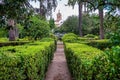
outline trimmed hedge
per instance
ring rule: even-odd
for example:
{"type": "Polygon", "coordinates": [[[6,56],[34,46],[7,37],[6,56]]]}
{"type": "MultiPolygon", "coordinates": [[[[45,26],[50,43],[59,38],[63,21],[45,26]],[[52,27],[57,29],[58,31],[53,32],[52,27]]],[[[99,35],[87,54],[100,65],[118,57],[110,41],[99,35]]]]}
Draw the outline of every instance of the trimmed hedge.
{"type": "Polygon", "coordinates": [[[0,42],[4,42],[9,41],[8,38],[2,37],[0,37],[0,42]]]}
{"type": "Polygon", "coordinates": [[[108,73],[109,75],[108,65],[109,67],[109,62],[106,54],[102,53],[104,52],[98,49],[84,44],[74,43],[65,43],[65,51],[68,64],[70,70],[72,75],[75,80],[110,80],[113,78],[109,79],[110,74],[109,76],[108,73]]]}
{"type": "Polygon", "coordinates": [[[97,48],[103,50],[107,48],[111,48],[113,46],[111,42],[109,40],[103,39],[105,40],[93,40],[87,43],[87,45],[89,45],[97,48]]]}
{"type": "Polygon", "coordinates": [[[99,39],[99,37],[95,35],[91,34],[88,34],[83,37],[90,39],[95,39],[93,40],[99,39]]]}
{"type": "Polygon", "coordinates": [[[28,41],[10,41],[8,42],[0,42],[0,47],[7,46],[11,46],[22,45],[30,42],[28,41]]]}
{"type": "Polygon", "coordinates": [[[71,42],[72,43],[77,41],[78,40],[78,36],[76,34],[72,33],[69,33],[65,34],[62,38],[62,40],[65,42],[71,42]]]}
{"type": "Polygon", "coordinates": [[[51,42],[38,42],[30,43],[25,45],[13,46],[1,47],[0,50],[0,80],[44,80],[45,72],[47,69],[47,67],[51,60],[53,56],[53,52],[55,51],[55,45],[53,41],[49,41],[51,42]]]}

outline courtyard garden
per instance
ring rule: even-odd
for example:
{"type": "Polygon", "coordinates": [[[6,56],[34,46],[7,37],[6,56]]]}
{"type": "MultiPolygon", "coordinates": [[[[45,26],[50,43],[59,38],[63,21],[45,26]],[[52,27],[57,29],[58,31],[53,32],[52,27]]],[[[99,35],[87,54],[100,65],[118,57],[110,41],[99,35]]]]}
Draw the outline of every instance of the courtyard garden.
{"type": "MultiPolygon", "coordinates": [[[[67,0],[67,4],[64,3],[64,0],[18,0],[19,1],[13,0],[1,0],[0,3],[0,80],[120,80],[120,2],[117,0],[67,0]],[[64,6],[76,8],[74,7],[78,5],[78,15],[73,15],[69,16],[62,22],[62,12],[59,11],[57,15],[57,20],[53,18],[53,12],[62,1],[64,6]],[[32,1],[35,2],[39,2],[40,5],[39,8],[34,8],[31,4],[32,1]]],[[[66,14],[68,14],[67,11],[66,9],[66,14]]]]}

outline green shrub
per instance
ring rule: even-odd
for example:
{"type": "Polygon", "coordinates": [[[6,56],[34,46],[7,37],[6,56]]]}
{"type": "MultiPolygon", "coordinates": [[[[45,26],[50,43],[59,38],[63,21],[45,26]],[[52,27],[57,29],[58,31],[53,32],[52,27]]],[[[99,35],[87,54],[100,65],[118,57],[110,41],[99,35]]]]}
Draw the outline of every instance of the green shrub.
{"type": "Polygon", "coordinates": [[[82,37],[78,37],[78,40],[75,42],[80,43],[88,43],[90,40],[87,38],[82,37]]]}
{"type": "Polygon", "coordinates": [[[111,33],[110,38],[110,42],[114,44],[115,45],[119,45],[120,43],[120,29],[118,29],[113,33],[111,33]]]}
{"type": "Polygon", "coordinates": [[[83,37],[89,38],[93,38],[96,37],[92,34],[88,34],[83,37]]]}
{"type": "Polygon", "coordinates": [[[87,38],[98,39],[98,36],[96,36],[92,34],[88,34],[83,37],[87,38]]]}
{"type": "MultiPolygon", "coordinates": [[[[109,76],[107,77],[108,72],[109,74],[107,67],[108,69],[109,63],[107,57],[108,56],[104,54],[103,51],[100,50],[96,48],[94,48],[90,46],[84,44],[74,43],[65,43],[65,51],[68,64],[70,70],[72,75],[73,76],[75,80],[108,80],[109,76]]],[[[111,80],[113,78],[109,79],[111,80]]]]}
{"type": "Polygon", "coordinates": [[[29,37],[30,41],[32,39],[36,40],[40,39],[44,37],[48,37],[49,35],[50,29],[49,25],[46,21],[42,20],[41,21],[38,17],[34,16],[30,18],[30,21],[27,29],[25,29],[27,30],[22,33],[23,34],[29,37]]]}
{"type": "MultiPolygon", "coordinates": [[[[5,28],[0,28],[0,38],[5,37],[9,36],[8,35],[7,29],[6,31],[5,28]]],[[[0,25],[0,27],[1,27],[1,26],[0,25]]],[[[4,25],[4,27],[5,27],[5,26],[4,25]]]]}
{"type": "Polygon", "coordinates": [[[0,47],[7,46],[11,46],[22,45],[30,42],[28,41],[8,41],[6,42],[0,42],[0,47]]]}
{"type": "Polygon", "coordinates": [[[63,41],[66,42],[76,42],[78,39],[77,35],[73,33],[67,33],[69,34],[65,34],[62,38],[63,41]]]}
{"type": "Polygon", "coordinates": [[[44,80],[45,72],[47,68],[47,67],[51,60],[53,55],[53,53],[55,49],[55,45],[53,41],[48,41],[50,42],[38,42],[30,43],[25,45],[13,46],[1,47],[0,50],[0,80],[44,80]]]}
{"type": "Polygon", "coordinates": [[[108,56],[109,62],[110,62],[110,66],[108,67],[109,69],[109,80],[111,79],[114,80],[119,80],[120,78],[120,46],[115,46],[117,47],[112,47],[112,48],[105,51],[105,52],[108,56]]]}
{"type": "Polygon", "coordinates": [[[6,38],[2,37],[1,39],[0,37],[0,42],[4,42],[9,41],[8,38],[6,38]]]}
{"type": "Polygon", "coordinates": [[[111,48],[112,47],[112,43],[110,42],[108,41],[110,40],[105,39],[103,40],[93,40],[87,43],[89,45],[97,48],[103,50],[107,48],[111,48]]]}
{"type": "Polygon", "coordinates": [[[57,41],[58,40],[56,36],[54,34],[50,33],[49,36],[51,38],[57,41]]]}
{"type": "Polygon", "coordinates": [[[55,39],[49,38],[43,38],[39,41],[45,42],[49,41],[47,42],[52,41],[55,39]]]}

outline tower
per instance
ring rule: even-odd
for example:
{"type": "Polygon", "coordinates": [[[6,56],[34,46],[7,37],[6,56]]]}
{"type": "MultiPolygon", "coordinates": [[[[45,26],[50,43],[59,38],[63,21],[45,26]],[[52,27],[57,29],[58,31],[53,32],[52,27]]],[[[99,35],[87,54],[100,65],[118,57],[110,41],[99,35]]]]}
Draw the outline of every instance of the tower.
{"type": "Polygon", "coordinates": [[[56,26],[59,27],[61,25],[62,15],[60,12],[60,10],[59,10],[56,16],[57,16],[57,18],[55,22],[56,26]]]}
{"type": "Polygon", "coordinates": [[[57,14],[57,21],[58,21],[62,20],[62,16],[60,12],[60,9],[57,14]]]}

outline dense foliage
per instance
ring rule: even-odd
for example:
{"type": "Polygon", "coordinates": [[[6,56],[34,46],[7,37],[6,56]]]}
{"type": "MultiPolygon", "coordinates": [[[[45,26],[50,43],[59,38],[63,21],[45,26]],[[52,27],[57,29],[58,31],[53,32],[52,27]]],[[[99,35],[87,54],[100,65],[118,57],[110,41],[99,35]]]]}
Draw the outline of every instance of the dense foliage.
{"type": "Polygon", "coordinates": [[[106,59],[107,59],[106,55],[100,50],[96,48],[91,47],[83,44],[75,43],[65,43],[65,51],[66,55],[69,68],[75,80],[95,80],[93,79],[98,80],[96,79],[101,80],[105,79],[104,80],[108,78],[106,74],[107,74],[106,66],[109,65],[109,64],[106,59]]]}
{"type": "MultiPolygon", "coordinates": [[[[16,26],[18,26],[18,25],[15,24],[19,24],[19,26],[21,26],[19,27],[20,28],[20,27],[23,28],[23,27],[28,27],[29,26],[29,30],[31,28],[30,26],[32,26],[33,28],[32,28],[34,33],[33,34],[31,29],[31,34],[28,36],[33,37],[33,39],[36,39],[36,38],[41,38],[49,34],[47,32],[49,32],[49,31],[46,32],[46,31],[45,31],[45,33],[42,31],[41,30],[47,30],[48,28],[47,26],[48,26],[47,22],[38,19],[38,21],[41,21],[39,22],[39,26],[41,24],[41,28],[37,26],[35,26],[35,24],[34,25],[32,25],[30,23],[29,21],[30,21],[32,15],[32,16],[39,13],[40,12],[40,14],[43,14],[41,15],[41,19],[43,19],[43,17],[45,17],[46,15],[51,15],[52,13],[51,12],[53,8],[55,9],[56,6],[57,6],[57,1],[56,0],[47,0],[47,1],[46,0],[38,0],[40,2],[40,11],[38,11],[38,13],[37,13],[36,9],[33,8],[30,4],[30,2],[29,1],[36,1],[36,0],[19,0],[19,1],[16,1],[16,0],[3,0],[0,2],[0,23],[2,23],[0,24],[0,29],[1,27],[4,27],[4,28],[6,27],[8,29],[9,32],[9,40],[12,41],[16,40],[19,36],[17,36],[20,33],[20,36],[21,38],[26,37],[26,34],[22,33],[21,31],[25,32],[25,30],[22,29],[22,30],[18,30],[18,28],[16,26]],[[38,30],[38,31],[35,33],[35,30],[38,30]],[[38,34],[42,34],[42,35],[38,36],[38,34]],[[39,29],[34,29],[34,27],[39,29]],[[29,26],[29,24],[31,25],[29,26]],[[40,28],[41,30],[39,30],[40,28]],[[44,33],[45,35],[43,35],[44,33]],[[44,3],[46,3],[44,4],[44,3]],[[11,25],[11,24],[13,24],[11,25]],[[46,29],[45,28],[46,27],[46,29]],[[47,24],[47,25],[46,24],[47,24]],[[34,26],[34,27],[33,26],[34,26]],[[41,29],[42,28],[42,29],[41,29]]],[[[50,27],[53,27],[53,26],[50,26],[50,27]]],[[[1,34],[3,34],[3,32],[1,34]]],[[[8,34],[7,34],[8,37],[8,34]]],[[[30,32],[28,31],[28,32],[30,32]]],[[[40,16],[40,15],[39,15],[40,16]]],[[[38,16],[37,16],[38,17],[38,16]]],[[[32,21],[32,20],[31,20],[32,21]]],[[[37,21],[37,20],[36,20],[37,21]]],[[[38,23],[37,23],[38,24],[38,23]]],[[[51,24],[50,24],[51,25],[51,24]]]]}
{"type": "Polygon", "coordinates": [[[111,34],[110,41],[112,43],[115,45],[119,45],[120,43],[120,36],[119,32],[120,34],[120,29],[117,30],[117,31],[111,34]]]}
{"type": "Polygon", "coordinates": [[[105,26],[106,36],[108,38],[110,38],[110,42],[114,44],[115,45],[119,45],[120,43],[120,33],[119,35],[120,31],[120,16],[118,15],[116,15],[106,14],[105,19],[105,24],[104,22],[105,26]]]}
{"type": "Polygon", "coordinates": [[[78,20],[77,16],[69,16],[66,21],[65,20],[60,29],[62,32],[71,33],[69,32],[77,34],[79,33],[78,30],[78,20]]]}
{"type": "Polygon", "coordinates": [[[99,49],[104,50],[107,48],[111,48],[113,45],[109,40],[105,39],[101,40],[92,40],[86,44],[94,47],[95,47],[99,49]]]}
{"type": "Polygon", "coordinates": [[[76,34],[72,33],[67,33],[69,34],[65,34],[62,38],[63,41],[66,42],[76,42],[78,40],[78,36],[76,34]]]}
{"type": "Polygon", "coordinates": [[[4,47],[0,48],[0,80],[44,80],[45,74],[47,67],[51,60],[53,55],[53,53],[55,49],[55,45],[53,41],[48,41],[50,42],[38,42],[30,43],[25,45],[17,46],[12,46],[4,47]]]}
{"type": "Polygon", "coordinates": [[[98,36],[92,34],[88,34],[83,37],[87,38],[96,39],[98,39],[98,36]]]}
{"type": "Polygon", "coordinates": [[[120,55],[120,46],[115,46],[117,47],[113,47],[110,49],[105,51],[105,52],[108,56],[108,57],[110,64],[108,68],[109,68],[111,76],[110,75],[109,79],[112,78],[113,80],[120,79],[120,57],[119,59],[120,55]]]}
{"type": "Polygon", "coordinates": [[[49,21],[49,25],[51,29],[54,29],[55,27],[55,23],[54,19],[51,18],[49,21]]]}
{"type": "MultiPolygon", "coordinates": [[[[82,28],[83,34],[83,35],[90,34],[98,35],[99,33],[99,28],[98,23],[99,25],[99,20],[98,15],[93,14],[91,15],[85,15],[87,14],[83,15],[82,23],[83,29],[82,28]]],[[[62,25],[60,29],[61,33],[62,32],[70,33],[68,32],[73,33],[74,33],[78,35],[79,35],[78,26],[78,17],[76,16],[69,16],[67,19],[62,25]]]]}
{"type": "MultiPolygon", "coordinates": [[[[70,5],[74,6],[77,1],[79,8],[79,18],[78,20],[78,16],[69,16],[65,22],[64,22],[60,28],[56,28],[54,32],[63,32],[62,37],[63,35],[62,41],[63,39],[65,46],[65,51],[68,64],[70,70],[75,80],[119,80],[120,78],[120,23],[120,16],[116,15],[116,11],[119,11],[120,5],[120,1],[118,0],[68,0],[68,5],[70,5]],[[106,36],[109,40],[95,40],[98,39],[99,29],[100,31],[100,38],[103,39],[105,34],[106,36]],[[89,11],[93,11],[95,10],[98,9],[99,13],[99,15],[93,14],[89,14],[89,11]],[[82,16],[82,8],[84,4],[84,9],[88,9],[87,13],[84,11],[82,16]],[[103,10],[107,10],[107,15],[106,13],[103,17],[103,10]],[[79,37],[77,36],[78,34],[82,36],[84,35],[84,37],[79,37]],[[63,36],[64,33],[69,33],[67,34],[63,36]],[[105,54],[103,51],[100,50],[105,50],[105,54]],[[104,22],[104,27],[103,24],[103,20],[104,22]],[[99,27],[100,24],[100,29],[99,27]]],[[[52,16],[52,12],[53,8],[55,9],[57,4],[57,0],[38,0],[40,3],[40,11],[37,11],[40,13],[41,17],[38,15],[34,14],[34,10],[29,3],[30,0],[1,0],[0,3],[0,46],[4,46],[5,47],[0,47],[0,80],[44,80],[45,73],[46,69],[52,58],[55,47],[56,42],[53,42],[53,39],[49,38],[43,38],[49,36],[55,39],[56,41],[56,37],[52,34],[50,34],[50,30],[51,30],[56,27],[55,26],[54,21],[51,17],[49,23],[45,20],[45,16],[48,15],[52,16]],[[20,38],[24,38],[23,40],[29,39],[30,40],[36,40],[41,39],[41,42],[35,42],[23,45],[17,45],[19,44],[29,43],[27,42],[22,42],[18,41],[14,42],[5,42],[9,40],[6,38],[10,35],[7,32],[11,29],[11,34],[13,34],[16,30],[16,33],[20,35],[18,36],[14,35],[14,37],[20,38]],[[8,24],[13,22],[12,21],[16,22],[12,25],[14,26],[8,24]],[[11,22],[8,21],[11,20],[11,22]]],[[[33,0],[31,1],[35,1],[37,0],[33,0]]],[[[18,40],[20,39],[15,39],[18,40]]]]}
{"type": "Polygon", "coordinates": [[[42,20],[41,21],[38,17],[34,16],[30,18],[30,20],[29,24],[30,24],[26,29],[24,33],[27,34],[25,35],[31,38],[32,39],[36,39],[34,40],[38,39],[42,39],[41,38],[49,36],[50,29],[49,25],[46,21],[42,20]]]}
{"type": "MultiPolygon", "coordinates": [[[[96,36],[90,34],[83,37],[77,37],[77,39],[69,38],[74,36],[70,35],[67,37],[63,36],[66,40],[66,42],[63,38],[63,40],[65,44],[65,51],[68,64],[70,70],[72,75],[73,76],[75,80],[82,80],[80,79],[89,80],[113,80],[120,79],[120,69],[119,71],[120,65],[119,66],[120,58],[119,60],[120,55],[120,51],[119,53],[120,48],[119,46],[113,47],[111,46],[115,46],[115,44],[110,42],[108,39],[100,40],[95,40],[94,37],[96,36]],[[94,47],[91,47],[92,46],[94,47]]],[[[118,43],[117,45],[119,45],[118,43]]]]}
{"type": "Polygon", "coordinates": [[[0,28],[0,38],[7,37],[8,36],[7,32],[8,31],[4,29],[6,28],[0,28]]]}
{"type": "Polygon", "coordinates": [[[0,41],[0,47],[6,46],[10,46],[21,45],[28,43],[30,42],[28,41],[15,41],[9,42],[7,39],[6,42],[4,38],[4,41],[0,41]]]}

